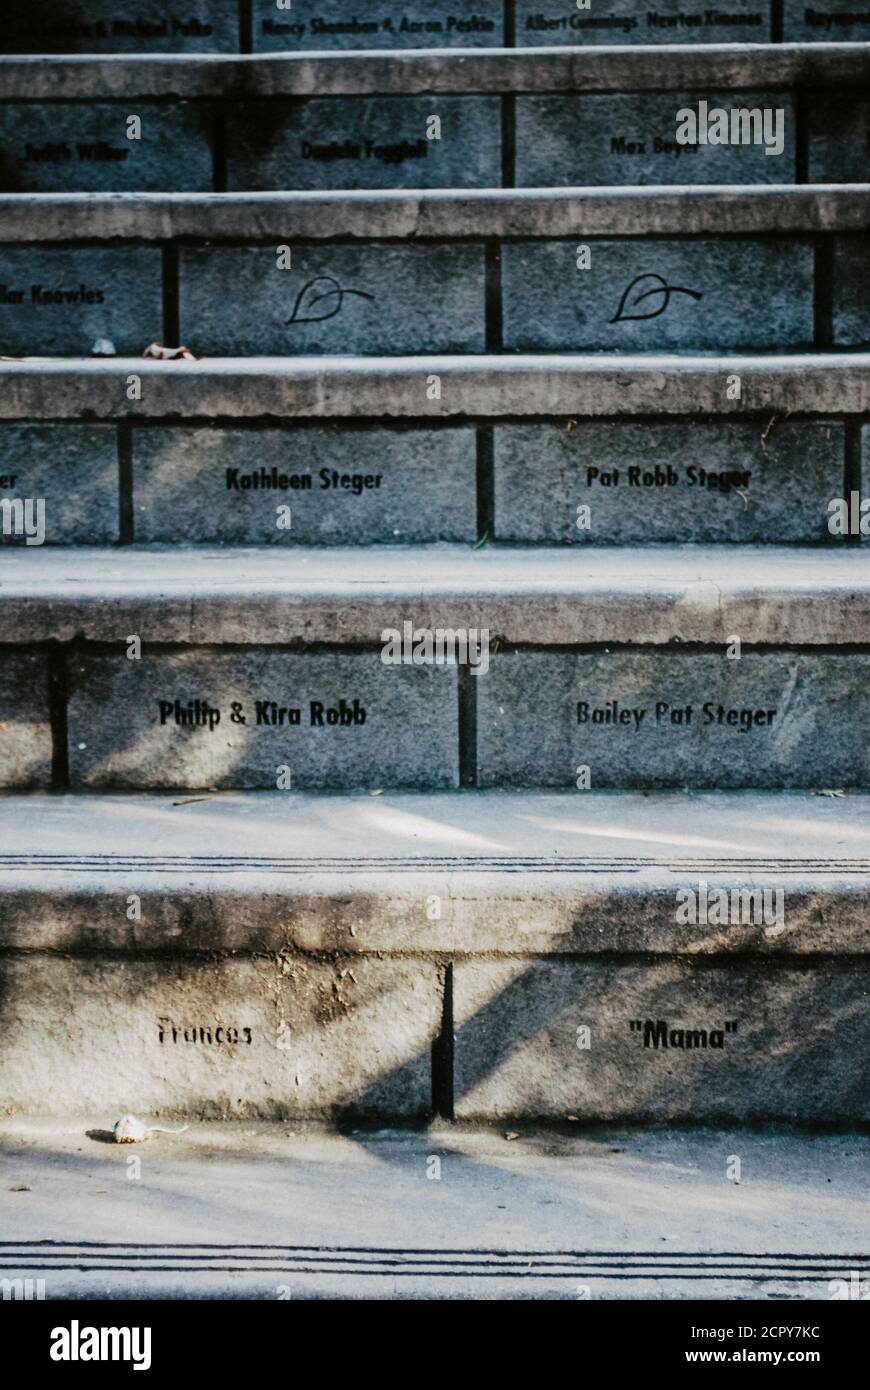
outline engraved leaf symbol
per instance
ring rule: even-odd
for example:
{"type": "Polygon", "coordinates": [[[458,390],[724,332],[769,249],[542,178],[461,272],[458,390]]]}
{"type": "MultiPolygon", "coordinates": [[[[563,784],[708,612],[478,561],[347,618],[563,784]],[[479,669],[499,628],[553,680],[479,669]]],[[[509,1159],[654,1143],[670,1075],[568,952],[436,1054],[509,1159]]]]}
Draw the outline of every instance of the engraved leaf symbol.
{"type": "Polygon", "coordinates": [[[291,316],[286,322],[290,324],[321,322],[336,316],[341,310],[345,297],[351,295],[371,300],[376,296],[362,291],[344,289],[338,280],[328,275],[321,275],[309,280],[302,288],[297,296],[291,316]]]}
{"type": "Polygon", "coordinates": [[[660,275],[650,272],[635,277],[624,291],[615,315],[609,322],[612,324],[623,321],[637,321],[655,318],[665,312],[673,294],[684,294],[698,301],[703,297],[702,293],[682,287],[670,286],[660,275]],[[660,302],[642,312],[630,312],[645,302],[660,298],[660,302]]]}

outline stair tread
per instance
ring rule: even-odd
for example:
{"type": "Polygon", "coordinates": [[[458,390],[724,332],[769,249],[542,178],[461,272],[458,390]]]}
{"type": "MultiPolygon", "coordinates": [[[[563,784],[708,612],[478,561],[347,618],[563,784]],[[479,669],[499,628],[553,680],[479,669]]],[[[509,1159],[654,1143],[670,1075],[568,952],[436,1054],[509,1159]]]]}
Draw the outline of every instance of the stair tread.
{"type": "Polygon", "coordinates": [[[129,952],[336,950],[351,953],[566,956],[640,952],[694,956],[864,956],[870,951],[867,909],[870,898],[870,794],[828,797],[812,792],[529,792],[363,793],[36,794],[0,797],[0,947],[37,950],[94,949],[129,952]],[[784,926],[767,932],[747,907],[726,928],[676,923],[676,894],[719,889],[784,893],[784,926]],[[142,920],[132,924],[117,906],[130,892],[142,895],[142,920]],[[444,916],[428,921],[422,908],[433,893],[445,898],[444,916]]]}
{"type": "Polygon", "coordinates": [[[206,54],[74,55],[17,55],[0,57],[0,97],[24,99],[140,96],[221,97],[236,99],[248,96],[323,96],[402,93],[642,91],[702,87],[712,90],[806,82],[833,86],[865,80],[870,66],[870,43],[825,43],[595,46],[506,49],[483,48],[330,52],[313,51],[257,55],[206,54]]]}
{"type": "Polygon", "coordinates": [[[591,1298],[831,1298],[831,1280],[863,1288],[870,1274],[863,1209],[870,1136],[805,1134],[780,1127],[740,1134],[739,1151],[749,1186],[724,1181],[724,1156],[734,1152],[733,1128],[627,1130],[613,1126],[581,1131],[565,1123],[557,1133],[526,1122],[517,1126],[517,1141],[505,1142],[505,1129],[482,1131],[435,1123],[425,1132],[357,1129],[335,1136],[297,1123],[194,1124],[182,1137],[159,1135],[142,1149],[122,1150],[89,1137],[119,1117],[111,1113],[61,1121],[4,1119],[1,1136],[9,1177],[0,1196],[4,1232],[3,1277],[44,1278],[46,1298],[80,1297],[88,1290],[123,1297],[280,1297],[279,1286],[289,1285],[292,1297],[577,1298],[586,1284],[591,1298]],[[159,1165],[160,1182],[147,1201],[130,1202],[129,1183],[117,1181],[119,1161],[137,1153],[159,1165]],[[425,1181],[438,1154],[444,1181],[425,1181]],[[12,1179],[33,1189],[24,1200],[14,1190],[12,1179]]]}
{"type": "Polygon", "coordinates": [[[38,869],[50,877],[84,874],[102,877],[120,871],[163,874],[178,888],[174,875],[219,874],[389,874],[447,869],[465,874],[516,873],[627,876],[658,880],[658,874],[757,872],[796,875],[847,874],[870,880],[870,792],[830,798],[814,792],[568,792],[538,791],[331,793],[277,791],[83,795],[37,793],[0,796],[0,882],[6,891],[38,869]]]}
{"type": "Polygon", "coordinates": [[[579,553],[573,548],[441,546],[294,549],[290,551],[167,547],[80,548],[17,548],[0,551],[0,642],[60,640],[125,641],[132,630],[146,642],[229,643],[273,646],[296,642],[383,644],[382,630],[412,618],[415,626],[485,628],[509,643],[585,645],[592,643],[722,642],[738,631],[744,644],[852,644],[870,638],[870,547],[821,548],[718,546],[610,547],[579,553]]]}
{"type": "Polygon", "coordinates": [[[373,356],[235,357],[174,361],[134,358],[31,357],[0,360],[0,419],[149,419],[170,416],[181,419],[246,418],[420,418],[637,415],[644,414],[750,416],[755,412],[855,413],[870,410],[870,352],[713,355],[636,353],[373,356]],[[741,400],[727,399],[725,378],[737,373],[743,382],[741,400]],[[143,379],[141,400],[127,399],[127,377],[133,373],[143,379]],[[433,374],[442,378],[440,399],[430,399],[426,381],[433,374]]]}
{"type": "Polygon", "coordinates": [[[554,238],[577,236],[579,221],[584,237],[707,232],[717,235],[745,232],[861,231],[870,226],[870,183],[841,184],[580,186],[576,188],[377,190],[302,192],[140,193],[0,193],[0,241],[33,243],[34,217],[39,216],[39,244],[83,238],[127,238],[163,240],[170,237],[284,237],[319,239],[396,237],[411,242],[427,237],[522,236],[554,238]]]}

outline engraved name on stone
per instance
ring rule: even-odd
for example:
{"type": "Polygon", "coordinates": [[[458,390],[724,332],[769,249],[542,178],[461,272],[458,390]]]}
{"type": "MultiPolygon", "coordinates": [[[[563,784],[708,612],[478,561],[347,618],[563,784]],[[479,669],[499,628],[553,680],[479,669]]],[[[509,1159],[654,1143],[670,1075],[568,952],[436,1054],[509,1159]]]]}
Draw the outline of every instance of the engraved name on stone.
{"type": "Polygon", "coordinates": [[[300,152],[303,159],[326,163],[341,161],[360,161],[373,160],[392,165],[402,163],[408,160],[426,160],[432,143],[425,138],[411,140],[403,139],[383,144],[370,140],[356,141],[349,138],[335,140],[321,144],[306,140],[301,141],[300,152]]]}
{"type": "Polygon", "coordinates": [[[182,18],[174,15],[157,20],[123,17],[87,22],[73,20],[52,26],[50,32],[53,38],[71,40],[120,38],[142,40],[153,40],[174,38],[199,39],[210,37],[213,32],[213,26],[196,18],[182,18]]]}
{"type": "Polygon", "coordinates": [[[107,290],[89,286],[81,281],[77,287],[49,288],[40,284],[32,284],[27,288],[19,288],[0,284],[0,305],[21,305],[26,302],[32,306],[101,304],[105,302],[107,290]]]}
{"type": "Polygon", "coordinates": [[[668,1020],[631,1019],[629,1025],[630,1032],[643,1034],[643,1047],[647,1049],[660,1050],[724,1050],[726,1037],[735,1035],[739,1029],[736,1021],[727,1021],[721,1026],[708,1028],[672,1027],[668,1020]]]}
{"type": "Polygon", "coordinates": [[[112,145],[105,141],[87,142],[78,142],[73,146],[64,141],[35,145],[26,141],[24,156],[25,161],[31,163],[40,163],[63,164],[77,160],[84,163],[103,162],[120,162],[126,160],[132,152],[129,147],[112,145]]]}
{"type": "Polygon", "coordinates": [[[475,38],[495,32],[495,22],[482,16],[447,15],[444,19],[420,19],[386,14],[382,17],[367,19],[331,20],[316,16],[308,21],[301,20],[268,18],[261,21],[261,33],[276,38],[302,40],[307,37],[324,38],[362,37],[382,36],[387,47],[392,37],[463,36],[473,45],[475,38]]]}
{"type": "Polygon", "coordinates": [[[206,699],[197,698],[183,702],[176,698],[161,698],[157,701],[159,724],[188,729],[204,729],[214,733],[223,721],[237,726],[248,726],[250,719],[255,727],[300,727],[304,723],[313,728],[340,727],[344,728],[359,727],[366,723],[367,711],[358,698],[346,699],[342,696],[336,704],[330,705],[321,700],[309,700],[306,707],[295,705],[283,705],[267,697],[253,702],[253,709],[240,701],[231,701],[228,712],[206,699]]]}
{"type": "Polygon", "coordinates": [[[779,712],[777,708],[727,707],[715,701],[704,702],[699,708],[693,704],[675,705],[665,701],[657,701],[654,706],[625,706],[617,698],[600,705],[593,705],[587,701],[578,701],[576,707],[576,721],[578,725],[590,724],[603,727],[628,726],[636,733],[653,728],[673,727],[736,728],[743,734],[756,730],[773,728],[779,712]]]}
{"type": "Polygon", "coordinates": [[[253,1040],[251,1027],[199,1025],[177,1025],[170,1017],[164,1016],[158,1019],[158,1040],[161,1045],[167,1045],[183,1043],[194,1043],[204,1045],[224,1045],[251,1044],[253,1040]]]}
{"type": "Polygon", "coordinates": [[[737,13],[712,9],[671,14],[650,10],[641,15],[580,13],[557,15],[534,14],[527,17],[525,27],[527,33],[540,35],[571,31],[581,37],[584,32],[612,31],[616,34],[628,35],[640,30],[652,33],[672,31],[676,42],[681,31],[720,28],[730,31],[746,29],[757,31],[767,24],[767,16],[757,12],[737,13]]]}
{"type": "Polygon", "coordinates": [[[231,493],[255,491],[342,491],[357,497],[368,491],[380,490],[383,480],[383,474],[340,473],[337,469],[324,467],[315,475],[308,473],[285,474],[274,465],[245,472],[241,468],[227,467],[225,471],[226,490],[231,493]]]}
{"type": "Polygon", "coordinates": [[[700,465],[691,465],[681,468],[671,464],[666,466],[657,464],[650,469],[637,465],[607,469],[589,465],[584,470],[586,488],[620,488],[653,493],[663,488],[680,487],[706,492],[716,492],[726,495],[733,491],[751,487],[752,470],[709,470],[700,465]]]}

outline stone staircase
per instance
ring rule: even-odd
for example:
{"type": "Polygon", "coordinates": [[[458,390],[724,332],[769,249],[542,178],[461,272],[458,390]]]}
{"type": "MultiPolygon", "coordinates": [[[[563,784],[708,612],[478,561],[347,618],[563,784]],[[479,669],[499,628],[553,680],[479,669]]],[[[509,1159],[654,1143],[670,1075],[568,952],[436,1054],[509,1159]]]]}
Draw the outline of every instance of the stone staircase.
{"type": "Polygon", "coordinates": [[[870,966],[870,521],[860,504],[870,493],[870,42],[870,8],[733,0],[723,15],[688,0],[648,12],[620,0],[582,10],[564,0],[483,0],[470,15],[440,1],[390,14],[382,1],[279,8],[265,0],[190,0],[180,20],[159,0],[125,16],[119,0],[54,5],[45,0],[5,25],[0,62],[0,994],[0,1105],[16,1116],[116,1118],[123,1109],[186,1119],[867,1123],[870,966]],[[768,113],[759,144],[678,145],[675,113],[700,104],[768,113]],[[142,357],[149,343],[188,348],[196,360],[142,357]],[[440,654],[444,633],[466,635],[465,660],[440,654]]]}

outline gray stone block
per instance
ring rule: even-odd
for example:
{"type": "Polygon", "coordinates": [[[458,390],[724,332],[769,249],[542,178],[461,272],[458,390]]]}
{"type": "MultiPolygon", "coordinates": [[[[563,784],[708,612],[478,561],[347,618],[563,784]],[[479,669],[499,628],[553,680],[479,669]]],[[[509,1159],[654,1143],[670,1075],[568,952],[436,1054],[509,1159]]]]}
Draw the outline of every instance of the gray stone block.
{"type": "Polygon", "coordinates": [[[456,1030],[456,1112],[458,1118],[524,1116],[649,1120],[760,1119],[854,1121],[870,1119],[864,1060],[870,1043],[869,968],[799,970],[775,965],[696,967],[677,960],[655,965],[527,961],[458,962],[453,980],[456,1030]]]}
{"type": "Polygon", "coordinates": [[[592,545],[655,542],[761,542],[830,541],[828,503],[842,494],[844,471],[844,432],[842,424],[829,422],[779,423],[764,435],[769,418],[755,423],[644,422],[638,423],[581,421],[570,424],[496,425],[494,432],[495,534],[500,541],[538,541],[592,545]]]}
{"type": "Polygon", "coordinates": [[[787,42],[865,42],[870,40],[870,4],[864,0],[814,0],[783,0],[783,39],[787,42]]]}
{"type": "MultiPolygon", "coordinates": [[[[0,425],[0,508],[6,500],[14,511],[16,502],[44,503],[44,534],[47,544],[95,545],[116,542],[119,535],[119,466],[115,427],[106,425],[7,423],[0,425]]],[[[10,529],[9,535],[0,533],[0,544],[27,544],[25,532],[10,529]]]]}
{"type": "Polygon", "coordinates": [[[128,660],[125,654],[76,658],[71,661],[68,719],[71,784],[96,787],[276,789],[281,768],[289,769],[288,787],[399,787],[444,788],[458,784],[456,667],[383,665],[380,651],[304,654],[251,649],[233,653],[187,651],[128,660]]]}
{"type": "Polygon", "coordinates": [[[502,46],[504,41],[504,0],[475,0],[470,8],[460,0],[412,0],[398,9],[387,0],[330,0],[327,6],[321,0],[294,0],[292,10],[277,10],[274,0],[253,0],[253,51],[295,50],[325,50],[330,51],[401,48],[502,46]]]}
{"type": "MultiPolygon", "coordinates": [[[[127,959],[107,955],[63,958],[32,954],[0,961],[0,985],[9,1040],[0,1053],[0,1103],[28,1113],[134,1113],[189,1118],[325,1116],[345,1111],[402,1117],[427,1114],[431,1107],[431,1044],[439,1030],[440,992],[436,966],[427,962],[303,957],[290,952],[250,959],[221,956],[207,962],[127,959]]],[[[124,916],[127,901],[119,885],[118,912],[124,916]]]]}
{"type": "Polygon", "coordinates": [[[870,345],[870,265],[867,258],[870,253],[870,237],[835,239],[833,262],[833,340],[836,346],[854,347],[870,345]]]}
{"type": "Polygon", "coordinates": [[[595,354],[551,356],[498,353],[383,359],[350,356],[341,360],[288,357],[198,360],[183,363],[145,359],[0,362],[0,419],[47,418],[116,420],[211,419],[270,421],[285,425],[289,417],[316,419],[439,419],[577,416],[603,417],[684,416],[757,413],[827,415],[870,414],[870,363],[864,355],[846,351],[744,356],[741,360],[742,398],[723,405],[723,382],[735,367],[729,354],[652,356],[595,354]],[[130,372],[141,372],[145,388],[140,401],[128,401],[123,383],[130,372]],[[427,389],[433,372],[443,381],[440,399],[427,389]]]}
{"type": "Polygon", "coordinates": [[[148,191],[212,191],[211,112],[195,102],[156,103],[133,98],[121,103],[0,104],[0,192],[148,191]],[[141,118],[141,139],[128,139],[128,116],[141,118]]]}
{"type": "Polygon", "coordinates": [[[814,93],[808,116],[808,177],[813,182],[865,183],[870,181],[870,99],[853,98],[842,92],[831,95],[825,92],[814,93]]]}
{"type": "Polygon", "coordinates": [[[0,36],[0,53],[172,53],[238,52],[239,43],[239,0],[140,0],[134,5],[127,0],[36,0],[5,15],[0,36]]]}
{"type": "Polygon", "coordinates": [[[479,781],[482,786],[576,785],[581,767],[588,768],[591,788],[716,787],[720,789],[794,787],[831,788],[866,785],[870,779],[870,745],[865,734],[870,712],[870,658],[859,654],[743,651],[742,659],[727,659],[725,645],[718,653],[643,649],[572,654],[521,651],[496,653],[489,674],[477,682],[479,781]]]}
{"type": "Polygon", "coordinates": [[[516,41],[518,46],[657,44],[714,43],[748,42],[765,44],[770,38],[770,0],[732,0],[720,9],[711,9],[705,0],[657,0],[654,10],[638,6],[635,0],[597,0],[586,10],[579,10],[575,0],[516,0],[516,41]]]}
{"type": "MultiPolygon", "coordinates": [[[[863,425],[860,435],[860,487],[859,510],[859,535],[862,524],[865,529],[863,537],[864,545],[870,542],[870,425],[863,425]],[[866,504],[866,512],[860,514],[860,503],[866,504]]],[[[851,516],[851,529],[853,532],[853,520],[851,516]]]]}
{"type": "Polygon", "coordinates": [[[29,788],[50,786],[52,771],[52,738],[49,704],[49,672],[46,657],[37,654],[13,652],[7,648],[0,655],[0,788],[29,788]]]}
{"type": "Polygon", "coordinates": [[[441,545],[428,547],[422,557],[414,547],[301,547],[291,557],[276,548],[124,547],[118,550],[0,549],[0,643],[87,641],[124,645],[130,632],[144,632],[149,642],[177,646],[285,647],[295,643],[381,648],[385,626],[401,629],[405,620],[430,629],[487,627],[502,649],[516,645],[576,648],[580,643],[664,647],[687,643],[719,648],[736,632],[747,647],[798,643],[802,648],[870,645],[870,552],[851,546],[802,547],[737,545],[605,547],[586,553],[567,547],[441,545]]]}
{"type": "Polygon", "coordinates": [[[222,355],[238,354],[480,352],[485,347],[485,266],[482,246],[422,246],[369,243],[364,245],[312,244],[291,247],[292,269],[278,269],[275,246],[193,249],[180,251],[180,307],[181,337],[195,352],[222,355]]]}
{"type": "Polygon", "coordinates": [[[501,119],[499,98],[490,96],[380,96],[242,103],[234,109],[228,121],[227,184],[228,190],[313,190],[386,188],[501,187],[501,119]],[[433,115],[441,120],[441,139],[429,139],[427,135],[433,115]]]}
{"type": "Polygon", "coordinates": [[[162,270],[160,249],[149,247],[49,249],[38,247],[0,248],[0,339],[5,353],[88,356],[97,340],[110,339],[118,353],[141,354],[148,343],[162,336],[162,270]]]}
{"type": "Polygon", "coordinates": [[[133,433],[135,539],[148,542],[217,542],[233,544],[324,544],[357,545],[392,542],[471,541],[476,540],[476,435],[472,429],[413,430],[295,429],[276,430],[154,428],[133,433]]]}
{"type": "Polygon", "coordinates": [[[607,184],[768,184],[793,182],[795,175],[795,122],[793,101],[786,92],[721,92],[708,93],[649,93],[564,96],[558,95],[521,95],[516,98],[516,182],[520,188],[559,185],[585,186],[607,184]],[[697,112],[701,97],[713,109],[782,110],[783,153],[767,155],[765,144],[677,145],[677,113],[686,108],[697,112]]]}
{"type": "Polygon", "coordinates": [[[814,331],[812,246],[803,242],[590,240],[591,266],[582,271],[577,264],[578,241],[508,243],[502,250],[504,344],[510,349],[579,351],[597,349],[618,351],[676,349],[706,350],[771,349],[811,345],[814,331]]]}

